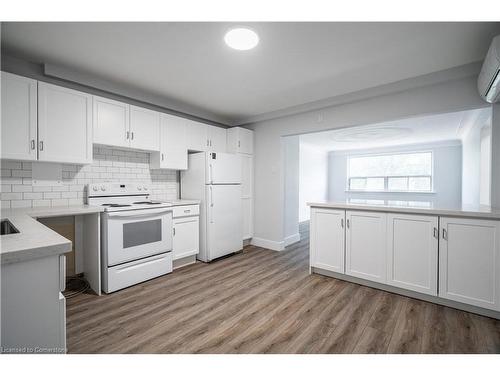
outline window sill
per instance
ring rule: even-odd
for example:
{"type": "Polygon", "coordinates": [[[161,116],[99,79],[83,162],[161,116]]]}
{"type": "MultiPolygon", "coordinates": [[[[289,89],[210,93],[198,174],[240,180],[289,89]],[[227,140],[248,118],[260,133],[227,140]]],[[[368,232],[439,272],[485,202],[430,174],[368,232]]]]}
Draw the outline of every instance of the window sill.
{"type": "Polygon", "coordinates": [[[392,194],[436,194],[436,192],[434,191],[391,191],[383,190],[385,191],[375,190],[352,190],[346,189],[345,192],[348,193],[371,193],[392,194]]]}

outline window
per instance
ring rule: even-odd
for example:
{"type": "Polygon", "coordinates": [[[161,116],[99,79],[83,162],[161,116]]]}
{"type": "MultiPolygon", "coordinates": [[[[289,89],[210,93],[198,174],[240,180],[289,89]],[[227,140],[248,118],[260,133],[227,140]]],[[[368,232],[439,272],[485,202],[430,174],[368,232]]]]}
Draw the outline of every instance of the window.
{"type": "Polygon", "coordinates": [[[432,152],[419,152],[417,153],[355,156],[348,158],[347,164],[348,176],[347,186],[349,190],[354,191],[421,192],[432,192],[432,152]]]}

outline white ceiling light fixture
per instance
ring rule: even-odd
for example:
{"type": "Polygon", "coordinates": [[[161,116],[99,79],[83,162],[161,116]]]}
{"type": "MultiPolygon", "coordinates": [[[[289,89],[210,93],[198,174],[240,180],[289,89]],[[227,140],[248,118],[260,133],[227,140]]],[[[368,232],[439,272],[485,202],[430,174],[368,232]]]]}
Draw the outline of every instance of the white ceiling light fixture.
{"type": "Polygon", "coordinates": [[[230,30],[225,34],[224,39],[225,43],[230,47],[237,50],[249,50],[254,48],[258,45],[259,41],[259,37],[257,33],[251,29],[245,28],[235,28],[230,30]]]}

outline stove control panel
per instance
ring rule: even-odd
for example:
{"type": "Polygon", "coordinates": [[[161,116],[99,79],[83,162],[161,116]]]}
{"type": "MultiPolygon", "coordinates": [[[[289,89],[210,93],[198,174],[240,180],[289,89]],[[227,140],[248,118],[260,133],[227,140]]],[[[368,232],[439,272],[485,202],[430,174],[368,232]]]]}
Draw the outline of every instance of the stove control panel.
{"type": "Polygon", "coordinates": [[[135,195],[148,196],[150,190],[149,186],[145,184],[129,183],[98,183],[94,184],[89,184],[87,188],[87,194],[89,197],[96,196],[101,196],[104,194],[111,196],[131,195],[135,195]]]}

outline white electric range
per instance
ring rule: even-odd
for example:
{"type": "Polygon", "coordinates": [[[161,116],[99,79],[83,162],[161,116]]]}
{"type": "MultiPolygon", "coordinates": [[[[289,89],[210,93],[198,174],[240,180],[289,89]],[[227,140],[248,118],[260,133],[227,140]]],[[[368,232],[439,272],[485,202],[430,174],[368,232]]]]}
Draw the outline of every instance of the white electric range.
{"type": "Polygon", "coordinates": [[[101,265],[103,290],[108,293],[145,281],[172,271],[172,204],[149,200],[149,187],[142,184],[116,183],[101,183],[87,185],[87,204],[104,206],[105,210],[101,215],[101,265]]]}

